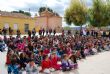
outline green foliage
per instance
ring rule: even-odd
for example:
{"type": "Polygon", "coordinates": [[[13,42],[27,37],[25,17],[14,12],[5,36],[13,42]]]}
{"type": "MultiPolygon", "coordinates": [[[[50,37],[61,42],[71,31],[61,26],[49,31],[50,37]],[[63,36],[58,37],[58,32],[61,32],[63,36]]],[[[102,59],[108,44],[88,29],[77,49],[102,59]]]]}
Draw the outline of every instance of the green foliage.
{"type": "Polygon", "coordinates": [[[23,13],[28,16],[30,16],[32,15],[28,12],[23,13]]]}
{"type": "Polygon", "coordinates": [[[77,26],[81,26],[87,22],[91,23],[89,24],[95,27],[102,27],[110,25],[110,0],[93,0],[93,4],[92,7],[87,9],[85,5],[83,4],[83,0],[82,1],[81,3],[80,0],[71,0],[71,2],[70,6],[66,9],[65,13],[65,17],[64,18],[66,22],[68,25],[75,24],[77,26]]]}
{"type": "Polygon", "coordinates": [[[70,25],[72,24],[71,17],[71,11],[68,9],[66,9],[65,17],[64,18],[67,24],[70,25]]]}
{"type": "Polygon", "coordinates": [[[85,24],[87,20],[87,13],[86,8],[80,1],[76,0],[72,0],[70,6],[66,9],[65,13],[65,17],[64,18],[67,24],[72,25],[70,24],[75,24],[77,26],[81,26],[85,24]]]}
{"type": "Polygon", "coordinates": [[[106,11],[105,15],[108,25],[110,25],[110,0],[108,0],[107,6],[106,7],[106,11]]]}
{"type": "MultiPolygon", "coordinates": [[[[46,10],[46,7],[40,7],[38,12],[40,13],[46,10]]],[[[52,12],[53,12],[53,11],[52,10],[52,12]]]]}
{"type": "Polygon", "coordinates": [[[31,16],[31,13],[22,11],[23,10],[18,10],[20,11],[11,11],[14,13],[21,13],[28,16],[31,16]]]}
{"type": "Polygon", "coordinates": [[[24,15],[25,12],[21,10],[19,10],[18,13],[23,13],[24,15]]]}
{"type": "Polygon", "coordinates": [[[109,10],[110,12],[110,10],[108,6],[109,5],[105,3],[107,2],[104,2],[104,0],[93,0],[93,5],[91,9],[90,7],[89,14],[89,19],[90,17],[89,21],[92,26],[97,27],[101,27],[109,25],[108,24],[109,19],[110,17],[109,18],[110,14],[109,10]]]}
{"type": "Polygon", "coordinates": [[[51,12],[58,16],[60,15],[56,12],[54,12],[51,8],[47,7],[48,8],[44,7],[40,7],[38,13],[39,11],[39,14],[46,10],[46,9],[51,12]]]}

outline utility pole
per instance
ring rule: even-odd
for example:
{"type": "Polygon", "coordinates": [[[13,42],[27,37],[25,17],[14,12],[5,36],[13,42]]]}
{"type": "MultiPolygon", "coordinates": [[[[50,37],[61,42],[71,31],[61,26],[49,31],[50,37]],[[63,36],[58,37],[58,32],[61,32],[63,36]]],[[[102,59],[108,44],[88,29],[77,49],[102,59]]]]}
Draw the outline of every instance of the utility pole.
{"type": "Polygon", "coordinates": [[[28,11],[29,11],[30,14],[30,7],[28,11]]]}

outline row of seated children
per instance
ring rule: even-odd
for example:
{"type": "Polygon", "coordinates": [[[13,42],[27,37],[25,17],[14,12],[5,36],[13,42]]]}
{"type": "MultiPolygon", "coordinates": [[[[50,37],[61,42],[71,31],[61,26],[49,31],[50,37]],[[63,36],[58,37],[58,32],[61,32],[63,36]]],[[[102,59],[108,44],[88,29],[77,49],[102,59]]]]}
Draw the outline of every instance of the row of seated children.
{"type": "Polygon", "coordinates": [[[70,55],[64,54],[60,59],[56,54],[56,52],[52,52],[50,55],[49,57],[49,55],[45,55],[41,56],[42,60],[37,61],[37,64],[36,61],[36,56],[34,54],[30,53],[21,52],[20,55],[13,51],[14,50],[9,50],[7,54],[7,59],[6,63],[8,67],[8,74],[15,73],[13,74],[18,74],[24,71],[26,71],[27,74],[31,74],[31,72],[33,72],[37,74],[40,72],[46,73],[49,74],[51,72],[59,70],[65,71],[69,71],[73,69],[77,69],[77,60],[75,55],[70,55]],[[39,68],[41,65],[41,69],[39,68]]]}

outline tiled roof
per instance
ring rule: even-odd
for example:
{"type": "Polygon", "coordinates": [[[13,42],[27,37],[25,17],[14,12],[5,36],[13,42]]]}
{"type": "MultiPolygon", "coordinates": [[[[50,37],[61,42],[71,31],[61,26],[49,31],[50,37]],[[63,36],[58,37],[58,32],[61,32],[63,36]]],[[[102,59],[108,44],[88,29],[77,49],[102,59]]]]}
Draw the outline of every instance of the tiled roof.
{"type": "Polygon", "coordinates": [[[23,18],[32,18],[29,16],[25,15],[21,13],[16,13],[3,11],[0,11],[0,16],[6,16],[10,17],[23,18]]]}
{"type": "MultiPolygon", "coordinates": [[[[58,16],[53,13],[47,10],[46,10],[42,12],[41,12],[40,16],[58,16]]],[[[58,17],[60,17],[59,15],[58,17]]]]}

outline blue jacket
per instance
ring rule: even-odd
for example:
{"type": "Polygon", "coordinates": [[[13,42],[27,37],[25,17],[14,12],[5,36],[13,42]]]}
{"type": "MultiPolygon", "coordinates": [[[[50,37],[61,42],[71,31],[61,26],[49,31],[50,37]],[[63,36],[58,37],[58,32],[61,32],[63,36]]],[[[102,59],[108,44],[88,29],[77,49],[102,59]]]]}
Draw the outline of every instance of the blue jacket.
{"type": "Polygon", "coordinates": [[[14,65],[10,64],[12,65],[8,65],[8,74],[12,74],[11,73],[15,74],[19,74],[19,69],[18,65],[14,65]]]}

